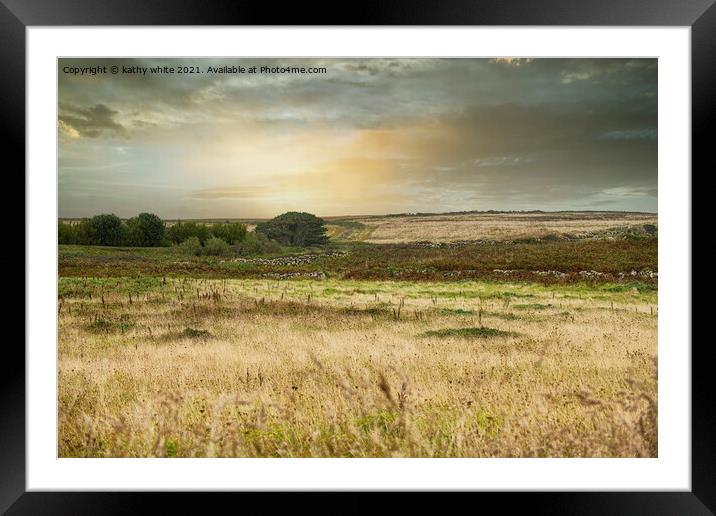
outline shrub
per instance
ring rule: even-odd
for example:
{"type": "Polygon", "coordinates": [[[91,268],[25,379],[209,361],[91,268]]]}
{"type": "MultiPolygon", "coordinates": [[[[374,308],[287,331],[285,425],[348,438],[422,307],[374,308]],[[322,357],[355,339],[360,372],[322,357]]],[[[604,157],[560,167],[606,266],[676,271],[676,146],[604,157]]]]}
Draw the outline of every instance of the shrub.
{"type": "Polygon", "coordinates": [[[84,245],[92,245],[93,235],[94,231],[90,224],[89,219],[84,219],[75,227],[76,235],[76,243],[84,245]]]}
{"type": "Polygon", "coordinates": [[[260,253],[265,254],[279,253],[283,251],[282,246],[276,241],[270,239],[263,234],[259,233],[255,235],[260,245],[260,253]]]}
{"type": "Polygon", "coordinates": [[[128,245],[147,247],[155,247],[160,245],[164,237],[165,231],[164,223],[157,215],[149,213],[142,213],[137,216],[127,221],[127,236],[126,241],[128,245]]]}
{"type": "Polygon", "coordinates": [[[198,238],[202,244],[212,235],[207,225],[203,224],[198,224],[194,222],[183,222],[179,221],[167,228],[167,237],[174,243],[179,244],[183,242],[188,238],[193,236],[198,238]]]}
{"type": "Polygon", "coordinates": [[[214,236],[223,240],[230,244],[234,244],[243,241],[247,233],[246,226],[239,223],[227,223],[223,224],[215,224],[211,227],[211,231],[214,236]]]}
{"type": "Polygon", "coordinates": [[[247,233],[243,241],[233,246],[237,255],[242,256],[253,255],[261,253],[261,244],[257,238],[255,233],[247,233]]]}
{"type": "Polygon", "coordinates": [[[278,242],[268,239],[265,235],[260,233],[248,232],[242,241],[234,245],[234,249],[237,255],[242,256],[278,253],[282,251],[282,247],[278,242]]]}
{"type": "Polygon", "coordinates": [[[71,224],[58,221],[58,244],[76,244],[78,236],[77,233],[77,228],[71,224]]]}
{"type": "Polygon", "coordinates": [[[657,234],[658,230],[657,226],[653,224],[645,224],[644,223],[643,228],[646,233],[650,235],[653,235],[657,234]]]}
{"type": "Polygon", "coordinates": [[[227,242],[219,238],[213,237],[206,241],[204,246],[201,250],[201,254],[209,256],[224,256],[230,254],[230,248],[227,242]]]}
{"type": "Polygon", "coordinates": [[[180,336],[186,338],[191,338],[193,339],[197,338],[202,339],[211,338],[212,334],[209,331],[200,329],[196,329],[188,327],[181,332],[180,336]]]}
{"type": "Polygon", "coordinates": [[[312,214],[301,212],[288,212],[274,218],[269,221],[258,224],[256,228],[256,233],[263,234],[270,239],[275,240],[285,245],[305,247],[324,244],[328,242],[326,232],[325,221],[312,214]]]}
{"type": "Polygon", "coordinates": [[[179,245],[180,250],[185,254],[195,256],[200,254],[202,246],[199,240],[196,236],[191,236],[179,245]]]}

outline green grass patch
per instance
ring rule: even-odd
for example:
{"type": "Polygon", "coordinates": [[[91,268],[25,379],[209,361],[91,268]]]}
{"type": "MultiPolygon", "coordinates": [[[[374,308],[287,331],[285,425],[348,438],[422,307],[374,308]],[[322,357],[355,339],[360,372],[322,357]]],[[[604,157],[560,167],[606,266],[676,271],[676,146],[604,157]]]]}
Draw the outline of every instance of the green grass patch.
{"type": "Polygon", "coordinates": [[[176,457],[177,455],[177,444],[175,440],[174,441],[171,437],[166,440],[165,444],[166,456],[169,457],[176,457]]]}
{"type": "Polygon", "coordinates": [[[522,320],[526,317],[509,312],[504,313],[502,312],[495,312],[487,311],[483,312],[483,316],[488,317],[493,317],[498,318],[504,320],[508,320],[512,321],[517,320],[522,320]]]}
{"type": "Polygon", "coordinates": [[[511,307],[518,310],[544,310],[548,309],[553,308],[553,305],[551,304],[529,303],[531,304],[515,304],[511,307]]]}
{"type": "Polygon", "coordinates": [[[641,293],[658,292],[658,286],[656,283],[636,282],[630,282],[628,283],[610,283],[598,286],[597,289],[608,292],[627,292],[634,291],[641,293]]]}
{"type": "Polygon", "coordinates": [[[447,315],[454,315],[471,316],[476,314],[477,313],[473,310],[455,309],[448,308],[444,308],[440,310],[440,313],[447,315]]]}
{"type": "Polygon", "coordinates": [[[357,425],[362,431],[367,433],[374,429],[378,429],[382,432],[386,433],[391,430],[397,419],[397,414],[392,411],[376,411],[378,412],[365,414],[358,418],[356,422],[357,425]]]}
{"type": "Polygon", "coordinates": [[[474,422],[478,429],[479,433],[491,438],[495,438],[502,424],[501,418],[487,411],[480,410],[474,413],[474,422]]]}
{"type": "Polygon", "coordinates": [[[135,323],[123,321],[109,321],[102,319],[98,319],[89,324],[85,325],[86,330],[93,333],[123,333],[135,327],[135,323]]]}
{"type": "Polygon", "coordinates": [[[58,277],[58,297],[91,297],[98,298],[104,294],[114,293],[126,295],[132,294],[135,299],[140,295],[148,293],[159,293],[163,290],[169,290],[164,277],[158,276],[144,276],[140,277],[117,277],[113,278],[97,277],[58,277]]]}
{"type": "Polygon", "coordinates": [[[360,316],[362,315],[374,317],[386,317],[392,315],[391,311],[381,306],[373,306],[375,307],[359,308],[347,307],[338,309],[338,314],[346,316],[360,316]]]}
{"type": "Polygon", "coordinates": [[[487,327],[468,327],[466,328],[449,328],[424,332],[421,336],[428,337],[437,337],[444,338],[448,337],[471,338],[483,338],[515,336],[519,334],[515,332],[501,330],[487,327]]]}
{"type": "MultiPolygon", "coordinates": [[[[534,297],[535,294],[510,291],[474,290],[457,289],[452,290],[419,290],[418,294],[437,298],[456,299],[464,298],[465,299],[501,299],[524,298],[534,297]]],[[[487,286],[488,282],[483,283],[487,286]]]]}
{"type": "Polygon", "coordinates": [[[206,330],[200,330],[188,327],[181,332],[181,337],[194,339],[207,338],[211,338],[212,334],[206,330]]]}

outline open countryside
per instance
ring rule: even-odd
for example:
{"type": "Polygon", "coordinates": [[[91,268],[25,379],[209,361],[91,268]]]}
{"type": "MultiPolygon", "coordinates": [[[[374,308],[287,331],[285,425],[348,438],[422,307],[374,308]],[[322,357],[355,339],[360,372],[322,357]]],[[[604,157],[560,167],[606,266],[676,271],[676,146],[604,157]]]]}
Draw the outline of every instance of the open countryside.
{"type": "Polygon", "coordinates": [[[659,315],[658,120],[658,60],[654,58],[543,58],[496,56],[483,58],[161,58],[62,58],[58,60],[58,163],[57,263],[58,453],[60,457],[255,457],[259,458],[548,457],[656,457],[658,453],[658,325],[659,315]]]}
{"type": "Polygon", "coordinates": [[[291,236],[254,224],[231,222],[153,221],[161,234],[154,247],[121,245],[129,238],[144,242],[139,218],[121,221],[114,245],[64,244],[62,239],[82,240],[79,221],[60,222],[59,271],[59,443],[61,456],[294,457],[435,457],[656,456],[657,444],[657,220],[650,214],[568,212],[564,213],[482,213],[317,219],[316,241],[289,245],[291,236]],[[390,242],[374,244],[376,231],[390,242]],[[458,234],[474,240],[452,240],[458,234]]]}

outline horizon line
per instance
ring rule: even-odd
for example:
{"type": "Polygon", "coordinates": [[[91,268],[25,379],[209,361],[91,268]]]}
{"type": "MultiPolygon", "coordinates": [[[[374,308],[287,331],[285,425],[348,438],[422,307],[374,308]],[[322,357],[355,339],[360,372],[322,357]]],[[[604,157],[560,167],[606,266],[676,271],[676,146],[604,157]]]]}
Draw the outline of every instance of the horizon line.
{"type": "MultiPolygon", "coordinates": [[[[327,219],[350,218],[371,218],[388,217],[411,216],[429,216],[448,215],[471,214],[519,214],[542,213],[552,214],[565,213],[616,213],[646,215],[658,215],[658,211],[603,210],[588,210],[584,209],[562,210],[548,210],[533,209],[529,210],[464,210],[441,212],[407,212],[355,215],[357,214],[333,215],[315,215],[321,218],[327,219]]],[[[224,220],[228,221],[235,220],[269,220],[279,215],[272,217],[249,216],[233,217],[159,217],[163,220],[168,221],[211,221],[224,220]]],[[[80,220],[90,218],[94,216],[107,213],[98,213],[94,215],[76,216],[57,216],[58,220],[80,220]]],[[[127,219],[132,217],[127,217],[119,216],[120,219],[127,219]]],[[[285,213],[298,210],[289,210],[285,213]]]]}

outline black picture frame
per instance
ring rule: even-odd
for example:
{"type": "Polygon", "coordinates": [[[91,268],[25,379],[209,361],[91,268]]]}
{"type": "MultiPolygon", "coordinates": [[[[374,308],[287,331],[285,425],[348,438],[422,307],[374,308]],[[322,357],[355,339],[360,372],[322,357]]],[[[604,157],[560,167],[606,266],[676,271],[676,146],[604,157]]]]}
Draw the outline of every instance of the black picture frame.
{"type": "MultiPolygon", "coordinates": [[[[715,124],[716,89],[713,80],[716,69],[716,0],[529,0],[384,1],[351,9],[336,3],[334,9],[320,4],[288,3],[279,7],[266,2],[186,0],[0,0],[0,124],[6,164],[13,157],[16,171],[25,166],[25,28],[31,26],[142,25],[450,25],[691,26],[692,79],[692,170],[714,171],[715,160],[710,137],[715,124]]],[[[526,503],[535,513],[614,514],[713,514],[716,510],[716,421],[708,338],[692,346],[692,490],[688,492],[480,493],[507,510],[526,503]]],[[[186,495],[177,493],[151,494],[125,493],[25,492],[25,353],[12,339],[7,339],[2,358],[0,428],[0,510],[12,514],[122,514],[146,509],[144,496],[160,497],[165,512],[180,508],[182,513],[192,508],[186,495]]],[[[354,494],[340,512],[371,509],[371,504],[354,494]]],[[[220,494],[222,500],[235,495],[220,494]]]]}

